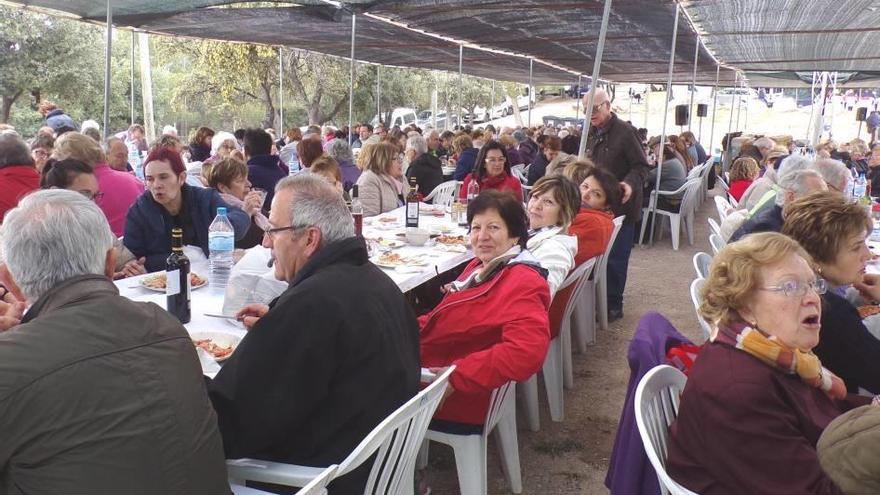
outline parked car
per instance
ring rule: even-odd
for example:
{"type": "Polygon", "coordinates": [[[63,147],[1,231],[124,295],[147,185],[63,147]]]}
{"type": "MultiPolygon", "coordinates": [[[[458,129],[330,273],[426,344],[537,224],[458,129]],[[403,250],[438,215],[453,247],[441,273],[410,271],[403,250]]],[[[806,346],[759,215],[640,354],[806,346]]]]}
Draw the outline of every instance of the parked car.
{"type": "Polygon", "coordinates": [[[723,88],[718,90],[717,97],[717,102],[719,106],[734,106],[739,99],[743,103],[750,103],[753,101],[761,101],[756,90],[749,88],[723,88]]]}
{"type": "MultiPolygon", "coordinates": [[[[422,129],[434,127],[434,122],[433,115],[431,110],[426,110],[419,113],[417,125],[422,129]]],[[[447,116],[445,111],[439,109],[437,113],[436,126],[437,129],[444,129],[446,125],[447,116]]],[[[450,122],[449,126],[452,127],[458,124],[458,116],[453,114],[449,120],[450,122]]]]}
{"type": "MultiPolygon", "coordinates": [[[[411,124],[415,124],[418,120],[418,118],[415,110],[411,108],[398,107],[392,111],[390,120],[384,124],[389,128],[396,126],[403,128],[411,124]]],[[[380,123],[380,116],[376,115],[371,122],[374,127],[380,123]]],[[[384,118],[386,115],[382,115],[384,118]]]]}

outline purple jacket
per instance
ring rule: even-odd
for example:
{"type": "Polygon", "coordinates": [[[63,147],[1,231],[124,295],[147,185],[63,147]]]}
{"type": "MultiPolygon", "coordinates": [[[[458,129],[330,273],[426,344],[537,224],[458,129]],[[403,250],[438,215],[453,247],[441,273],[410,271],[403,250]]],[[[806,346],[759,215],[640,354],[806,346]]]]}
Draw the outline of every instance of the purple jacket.
{"type": "Polygon", "coordinates": [[[275,186],[277,182],[289,174],[288,167],[282,163],[277,155],[259,155],[251,157],[248,163],[248,178],[254,188],[259,188],[267,191],[267,196],[263,208],[263,213],[268,216],[268,212],[270,208],[274,193],[275,186]]]}
{"type": "Polygon", "coordinates": [[[509,164],[512,166],[520,164],[528,165],[531,162],[525,162],[519,150],[515,147],[511,147],[506,150],[507,152],[509,164]]]}
{"type": "Polygon", "coordinates": [[[357,181],[360,176],[361,172],[353,162],[348,160],[341,160],[339,163],[340,171],[342,176],[343,188],[347,193],[357,181]]]}
{"type": "Polygon", "coordinates": [[[518,149],[519,154],[525,164],[531,164],[534,160],[539,150],[537,143],[531,139],[527,139],[527,140],[519,144],[518,149]]]}
{"type": "Polygon", "coordinates": [[[634,409],[635,391],[640,380],[649,370],[658,365],[666,363],[666,352],[672,347],[691,342],[677,331],[665,317],[656,312],[648,312],[641,318],[629,347],[627,357],[631,372],[625,403],[620,419],[605,484],[610,489],[611,495],[640,495],[660,493],[657,476],[647,457],[637,428],[634,409]]]}

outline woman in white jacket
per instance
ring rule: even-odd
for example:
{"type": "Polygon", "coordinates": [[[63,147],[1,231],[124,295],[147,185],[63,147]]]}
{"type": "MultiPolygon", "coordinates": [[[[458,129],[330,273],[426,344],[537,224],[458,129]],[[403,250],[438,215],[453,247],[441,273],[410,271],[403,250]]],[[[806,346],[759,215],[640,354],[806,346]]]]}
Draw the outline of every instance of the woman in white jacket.
{"type": "Polygon", "coordinates": [[[552,298],[574,265],[574,257],[577,251],[577,238],[567,234],[568,227],[580,208],[581,200],[578,186],[568,178],[561,175],[548,175],[537,181],[532,190],[527,209],[530,223],[530,237],[527,243],[527,248],[548,272],[548,282],[552,298]]]}

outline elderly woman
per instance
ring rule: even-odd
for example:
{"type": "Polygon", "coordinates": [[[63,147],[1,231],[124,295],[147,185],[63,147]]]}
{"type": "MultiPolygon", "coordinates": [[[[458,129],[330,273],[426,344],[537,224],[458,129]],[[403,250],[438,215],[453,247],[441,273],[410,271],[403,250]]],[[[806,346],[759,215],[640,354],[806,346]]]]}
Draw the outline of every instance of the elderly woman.
{"type": "Polygon", "coordinates": [[[667,472],[677,483],[700,494],[842,494],[820,467],[815,447],[821,432],[832,419],[852,407],[870,402],[867,397],[848,396],[843,381],[827,369],[812,350],[819,343],[822,306],[820,295],[826,291],[825,282],[814,274],[808,255],[794,240],[778,233],[760,233],[728,245],[715,256],[702,291],[699,314],[714,327],[713,336],[698,354],[681,398],[678,417],[669,429],[667,472]]]}
{"type": "Polygon", "coordinates": [[[238,149],[237,142],[233,134],[225,131],[220,131],[213,136],[211,142],[211,154],[210,158],[206,159],[206,162],[215,162],[229,157],[232,152],[238,149]]]}
{"type": "Polygon", "coordinates": [[[510,381],[524,381],[541,368],[548,348],[549,336],[547,310],[551,301],[548,286],[536,261],[524,248],[527,236],[527,217],[521,203],[509,195],[487,190],[469,203],[467,215],[475,259],[468,264],[458,279],[449,285],[446,295],[435,309],[419,318],[422,366],[431,369],[457,365],[449,381],[448,397],[435,414],[432,429],[463,434],[477,434],[482,432],[492,391],[510,381]]]}
{"type": "Polygon", "coordinates": [[[231,158],[226,158],[218,161],[213,164],[208,175],[208,187],[217,191],[224,202],[247,213],[251,220],[251,225],[244,237],[235,242],[235,247],[241,249],[248,249],[262,243],[264,231],[270,228],[268,220],[261,212],[264,200],[263,196],[258,192],[252,190],[250,181],[248,179],[248,168],[245,163],[231,158]]]}
{"type": "Polygon", "coordinates": [[[865,241],[873,226],[862,206],[848,201],[838,193],[821,192],[809,195],[793,202],[787,209],[782,233],[796,240],[810,255],[818,267],[818,271],[830,288],[822,297],[821,341],[814,351],[827,367],[842,378],[850,392],[857,392],[860,387],[880,395],[880,374],[877,367],[880,362],[880,341],[869,332],[858,311],[874,309],[880,297],[880,277],[864,273],[871,255],[865,241]],[[852,304],[845,298],[846,288],[854,286],[863,297],[859,297],[856,290],[851,293],[852,304]]]}
{"type": "MultiPolygon", "coordinates": [[[[660,137],[653,137],[649,143],[649,147],[652,151],[654,160],[650,164],[651,168],[644,183],[645,189],[643,204],[647,205],[650,199],[650,191],[654,189],[657,182],[658,168],[660,176],[659,187],[660,191],[676,191],[686,183],[688,173],[686,165],[681,161],[679,153],[675,151],[675,144],[665,142],[662,154],[662,167],[657,166],[661,159],[660,137]]],[[[682,196],[660,196],[658,202],[661,207],[667,209],[676,207],[680,202],[682,196]]]]}
{"type": "Polygon", "coordinates": [[[350,201],[350,197],[343,187],[343,178],[341,168],[335,159],[327,155],[323,155],[312,162],[310,169],[311,173],[322,177],[341,194],[346,201],[350,201]]]}
{"type": "Polygon", "coordinates": [[[234,229],[236,241],[242,239],[252,224],[249,215],[238,208],[229,206],[215,189],[194,187],[186,184],[186,170],[179,153],[169,148],[157,148],[150,153],[145,161],[145,180],[148,190],[141,195],[128,211],[125,229],[124,244],[135,256],[144,257],[147,271],[151,272],[165,269],[165,260],[171,254],[171,229],[182,228],[184,244],[198,246],[208,257],[208,228],[216,215],[218,206],[226,208],[228,218],[234,229]]]}
{"type": "Polygon", "coordinates": [[[437,186],[443,182],[442,164],[439,159],[428,152],[427,142],[424,137],[418,134],[415,134],[408,138],[406,147],[405,156],[409,163],[405,173],[407,179],[415,179],[420,196],[424,197],[430,194],[437,186]]]}
{"type": "MultiPolygon", "coordinates": [[[[76,191],[92,201],[98,199],[103,195],[99,190],[99,185],[92,168],[83,162],[71,159],[54,162],[43,178],[42,189],[63,189],[76,191]]],[[[116,252],[116,262],[114,270],[114,279],[120,279],[145,273],[144,265],[145,259],[135,259],[134,255],[117,239],[114,243],[114,248],[116,252]]]]}
{"type": "Polygon", "coordinates": [[[327,154],[335,160],[338,165],[341,176],[341,184],[344,191],[348,192],[357,181],[362,171],[355,165],[351,148],[345,139],[337,139],[330,142],[327,147],[327,154]]]}
{"type": "Polygon", "coordinates": [[[466,176],[459,192],[461,200],[467,199],[467,192],[471,182],[477,182],[480,191],[491,189],[510,192],[522,202],[523,197],[521,181],[511,174],[511,167],[508,161],[504,146],[497,141],[490,141],[481,148],[477,157],[475,167],[472,173],[466,176]]]}
{"type": "Polygon", "coordinates": [[[207,127],[199,127],[196,131],[189,145],[190,161],[205,161],[211,156],[212,140],[215,133],[213,130],[207,127]]]}
{"type": "Polygon", "coordinates": [[[37,134],[30,143],[30,147],[31,155],[34,161],[35,167],[38,173],[41,173],[46,162],[52,154],[55,140],[52,136],[41,134],[37,134]]]}
{"type": "Polygon", "coordinates": [[[62,160],[70,158],[83,162],[91,166],[98,181],[102,196],[97,199],[96,203],[106,216],[112,231],[117,237],[122,236],[125,229],[126,218],[127,212],[144,190],[144,185],[133,175],[110,168],[107,162],[106,156],[99,144],[92,139],[82,134],[74,132],[67,132],[56,140],[53,156],[58,160],[62,160]]]}
{"type": "Polygon", "coordinates": [[[474,147],[470,136],[466,134],[457,135],[453,140],[453,155],[457,157],[456,167],[452,177],[456,180],[462,181],[473,171],[479,150],[474,147]]]}
{"type": "Polygon", "coordinates": [[[548,272],[547,280],[552,298],[575,264],[574,257],[578,248],[577,238],[568,234],[568,228],[579,209],[581,200],[577,185],[566,177],[559,175],[542,177],[534,186],[527,207],[530,231],[527,248],[548,272]]]}
{"type": "Polygon", "coordinates": [[[517,148],[517,141],[511,134],[503,134],[499,136],[498,140],[505,148],[512,166],[521,165],[525,165],[525,161],[517,148]]]}
{"type": "Polygon", "coordinates": [[[306,170],[310,167],[312,162],[319,157],[324,154],[322,143],[318,137],[309,137],[311,138],[301,140],[296,147],[300,166],[300,170],[306,170]]]}
{"type": "Polygon", "coordinates": [[[358,161],[363,165],[363,170],[357,182],[359,189],[359,197],[362,203],[365,217],[378,215],[397,208],[403,205],[405,185],[397,178],[402,176],[402,161],[395,145],[385,141],[370,145],[365,145],[360,153],[364,155],[364,159],[358,161]]]}
{"type": "Polygon", "coordinates": [[[729,174],[729,193],[738,203],[745,192],[758,177],[760,173],[760,168],[757,161],[753,158],[749,157],[740,157],[735,160],[731,166],[729,174]]]}

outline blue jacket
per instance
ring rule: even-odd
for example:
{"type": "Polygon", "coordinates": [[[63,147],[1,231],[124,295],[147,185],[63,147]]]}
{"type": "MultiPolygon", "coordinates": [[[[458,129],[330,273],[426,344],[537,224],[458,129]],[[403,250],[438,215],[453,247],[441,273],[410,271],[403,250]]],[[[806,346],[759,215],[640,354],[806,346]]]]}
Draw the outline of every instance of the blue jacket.
{"type": "MultiPolygon", "coordinates": [[[[146,257],[145,267],[148,272],[164,270],[166,261],[171,252],[171,231],[174,226],[173,217],[164,207],[155,201],[149,191],[145,191],[128,210],[125,227],[123,243],[137,258],[146,257]]],[[[192,187],[185,184],[180,188],[185,204],[182,210],[188,212],[194,236],[192,244],[199,246],[207,257],[209,255],[208,244],[208,229],[215,216],[218,207],[226,207],[228,218],[234,229],[236,241],[243,238],[250,227],[251,221],[249,217],[243,210],[228,206],[214,189],[192,187]]],[[[184,233],[184,238],[193,239],[190,234],[184,233]]]]}
{"type": "Polygon", "coordinates": [[[69,127],[75,130],[77,126],[71,117],[63,112],[61,109],[56,109],[49,112],[46,117],[46,125],[56,131],[63,127],[69,127]]]}
{"type": "Polygon", "coordinates": [[[250,157],[248,164],[248,179],[251,183],[253,187],[265,190],[267,194],[263,209],[263,213],[267,215],[274,195],[274,191],[276,183],[283,178],[289,175],[289,170],[287,166],[283,164],[277,155],[259,155],[250,157]]]}
{"type": "Polygon", "coordinates": [[[473,171],[475,164],[478,152],[477,148],[469,148],[464,150],[463,150],[457,162],[453,177],[456,180],[463,181],[465,177],[473,171]]]}

